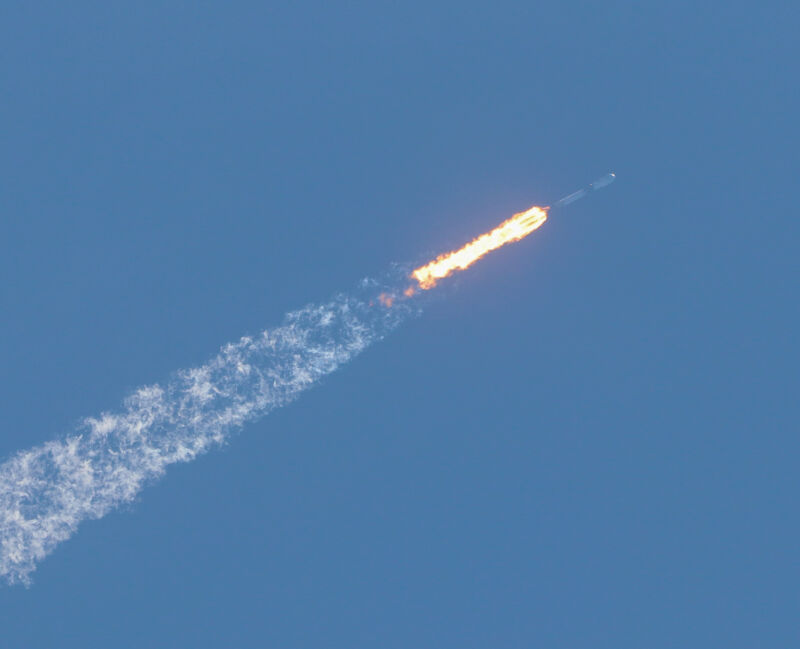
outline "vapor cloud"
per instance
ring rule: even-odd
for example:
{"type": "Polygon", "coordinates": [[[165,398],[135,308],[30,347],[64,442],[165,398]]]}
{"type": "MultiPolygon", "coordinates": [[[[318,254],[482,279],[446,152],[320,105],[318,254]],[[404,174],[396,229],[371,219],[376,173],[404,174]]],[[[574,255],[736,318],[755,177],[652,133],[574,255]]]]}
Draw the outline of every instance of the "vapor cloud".
{"type": "Polygon", "coordinates": [[[86,419],[71,435],[16,454],[0,465],[0,575],[10,582],[28,583],[36,565],[60,543],[73,536],[82,520],[100,518],[115,508],[134,499],[144,486],[161,476],[170,464],[189,461],[225,440],[233,430],[289,402],[388,333],[416,309],[408,302],[387,307],[370,299],[382,289],[375,281],[365,281],[355,293],[338,295],[328,303],[309,306],[287,315],[282,326],[226,345],[207,364],[178,372],[164,384],[141,387],[126,399],[121,410],[86,419]]]}

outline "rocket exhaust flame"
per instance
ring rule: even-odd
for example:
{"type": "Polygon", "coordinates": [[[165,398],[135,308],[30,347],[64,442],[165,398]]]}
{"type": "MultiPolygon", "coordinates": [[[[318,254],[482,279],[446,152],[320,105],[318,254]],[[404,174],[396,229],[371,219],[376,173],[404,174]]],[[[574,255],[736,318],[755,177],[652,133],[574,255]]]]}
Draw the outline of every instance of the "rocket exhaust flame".
{"type": "MultiPolygon", "coordinates": [[[[411,275],[418,283],[420,289],[427,290],[434,287],[439,279],[445,278],[454,272],[465,269],[490,252],[506,244],[520,240],[538,228],[546,221],[550,207],[534,206],[523,212],[518,213],[489,232],[481,235],[461,248],[439,256],[429,263],[414,270],[411,275]]],[[[585,187],[564,197],[552,205],[553,210],[562,208],[612,183],[617,176],[613,173],[608,173],[585,187]]],[[[410,286],[404,293],[408,298],[414,294],[415,288],[410,286]]]]}
{"type": "Polygon", "coordinates": [[[492,251],[503,246],[508,243],[518,241],[540,227],[547,219],[547,208],[534,206],[525,211],[518,213],[489,232],[481,235],[461,248],[441,255],[429,263],[414,270],[411,275],[418,282],[420,289],[427,290],[434,287],[438,280],[446,277],[457,271],[466,269],[476,261],[492,251]]]}

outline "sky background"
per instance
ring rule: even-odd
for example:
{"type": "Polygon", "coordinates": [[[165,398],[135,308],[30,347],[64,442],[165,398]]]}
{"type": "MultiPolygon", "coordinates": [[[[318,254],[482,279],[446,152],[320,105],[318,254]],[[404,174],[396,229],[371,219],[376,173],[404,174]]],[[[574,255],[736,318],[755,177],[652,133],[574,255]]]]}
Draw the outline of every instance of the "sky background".
{"type": "Polygon", "coordinates": [[[798,329],[798,12],[793,2],[277,2],[10,2],[0,6],[0,404],[0,458],[71,431],[78,419],[117,409],[130,390],[209,359],[224,342],[279,324],[285,312],[352,286],[397,261],[416,262],[463,243],[531,204],[548,204],[611,170],[618,181],[465,273],[443,299],[297,401],[242,430],[226,447],[170,471],[128,508],[87,524],[38,568],[32,588],[0,586],[0,645],[11,648],[272,647],[493,647],[796,647],[800,641],[798,329]]]}

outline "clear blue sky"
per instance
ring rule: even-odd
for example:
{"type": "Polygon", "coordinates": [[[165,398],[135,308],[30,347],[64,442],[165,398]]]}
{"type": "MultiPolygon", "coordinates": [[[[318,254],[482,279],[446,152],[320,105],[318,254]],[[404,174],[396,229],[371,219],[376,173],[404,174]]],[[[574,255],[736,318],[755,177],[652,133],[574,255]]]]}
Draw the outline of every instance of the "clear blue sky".
{"type": "Polygon", "coordinates": [[[618,182],[463,275],[457,290],[290,406],[244,429],[225,448],[173,469],[126,510],[87,524],[39,567],[32,589],[0,587],[0,645],[12,649],[143,647],[629,648],[799,646],[798,405],[798,55],[796,3],[683,2],[117,3],[77,2],[4,2],[0,12],[0,268],[1,458],[71,430],[79,418],[115,409],[130,390],[206,360],[221,344],[280,322],[283,313],[352,286],[363,276],[458,245],[532,203],[547,204],[610,170],[618,182]]]}

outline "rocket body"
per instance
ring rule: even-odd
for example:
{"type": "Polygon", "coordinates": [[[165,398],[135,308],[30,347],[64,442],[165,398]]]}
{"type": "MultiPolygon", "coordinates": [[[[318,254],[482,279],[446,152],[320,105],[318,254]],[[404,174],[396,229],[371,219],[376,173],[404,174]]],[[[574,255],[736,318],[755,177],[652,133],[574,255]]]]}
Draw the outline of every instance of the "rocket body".
{"type": "Polygon", "coordinates": [[[574,192],[564,197],[552,205],[550,209],[553,210],[566,206],[584,197],[590,193],[598,190],[612,183],[615,179],[615,173],[609,173],[604,176],[596,180],[585,187],[574,192]]]}

